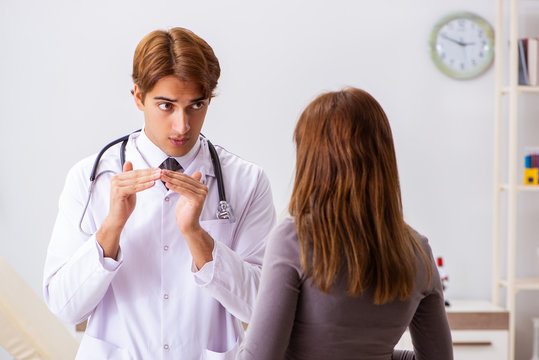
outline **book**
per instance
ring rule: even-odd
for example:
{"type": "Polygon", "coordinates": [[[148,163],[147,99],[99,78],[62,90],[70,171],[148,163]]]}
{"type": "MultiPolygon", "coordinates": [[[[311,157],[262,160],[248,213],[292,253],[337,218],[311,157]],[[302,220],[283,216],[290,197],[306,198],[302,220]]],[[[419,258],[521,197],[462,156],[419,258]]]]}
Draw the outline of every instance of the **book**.
{"type": "Polygon", "coordinates": [[[529,85],[534,86],[539,86],[539,55],[538,57],[539,51],[539,38],[528,38],[527,58],[528,74],[529,85]]]}
{"type": "Polygon", "coordinates": [[[528,71],[527,62],[527,46],[528,38],[522,38],[518,40],[519,54],[519,79],[518,81],[519,85],[529,85],[528,71]]]}

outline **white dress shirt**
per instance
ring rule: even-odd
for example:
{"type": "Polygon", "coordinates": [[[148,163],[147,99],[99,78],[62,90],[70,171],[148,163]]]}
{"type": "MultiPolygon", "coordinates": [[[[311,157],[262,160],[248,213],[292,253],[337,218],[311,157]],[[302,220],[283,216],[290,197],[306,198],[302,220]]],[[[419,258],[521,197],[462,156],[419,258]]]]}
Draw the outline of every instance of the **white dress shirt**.
{"type": "MultiPolygon", "coordinates": [[[[189,249],[178,228],[174,209],[180,194],[167,190],[160,180],[151,188],[137,194],[136,205],[121,234],[118,259],[105,258],[95,236],[109,210],[111,176],[121,171],[119,156],[120,146],[116,145],[105,152],[99,164],[99,176],[93,187],[87,210],[81,224],[83,231],[94,235],[87,236],[78,229],[87,202],[90,185],[89,178],[95,155],[80,161],[69,172],[59,202],[59,211],[48,250],[44,273],[44,298],[50,309],[65,322],[76,323],[89,319],[76,359],[228,359],[234,357],[243,334],[242,322],[248,322],[252,312],[259,283],[261,265],[267,237],[276,222],[269,180],[260,168],[216,146],[221,163],[227,198],[237,219],[233,223],[215,218],[219,199],[217,183],[206,139],[201,138],[187,155],[177,158],[187,175],[199,171],[209,189],[199,223],[214,238],[213,261],[206,263],[199,271],[195,266],[189,249]]],[[[148,139],[143,132],[131,135],[126,147],[126,160],[132,162],[134,169],[156,168],[167,156],[148,139]]]]}

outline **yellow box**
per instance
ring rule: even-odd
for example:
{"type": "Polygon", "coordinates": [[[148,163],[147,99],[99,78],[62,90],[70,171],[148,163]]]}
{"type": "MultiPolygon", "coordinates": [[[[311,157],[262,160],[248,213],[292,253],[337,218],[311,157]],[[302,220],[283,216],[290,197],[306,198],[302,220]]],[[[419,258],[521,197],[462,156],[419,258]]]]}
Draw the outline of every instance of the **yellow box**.
{"type": "Polygon", "coordinates": [[[537,168],[525,168],[524,171],[524,184],[527,185],[539,185],[539,169],[537,168]]]}

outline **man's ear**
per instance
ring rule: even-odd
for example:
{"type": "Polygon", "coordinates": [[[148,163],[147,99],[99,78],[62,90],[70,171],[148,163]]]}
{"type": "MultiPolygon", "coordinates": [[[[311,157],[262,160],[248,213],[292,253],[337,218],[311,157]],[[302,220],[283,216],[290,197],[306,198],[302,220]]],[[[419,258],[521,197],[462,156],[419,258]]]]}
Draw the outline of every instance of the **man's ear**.
{"type": "Polygon", "coordinates": [[[134,86],[133,93],[134,98],[136,105],[137,106],[139,110],[143,111],[145,106],[144,105],[144,104],[141,91],[139,86],[135,84],[134,86]]]}

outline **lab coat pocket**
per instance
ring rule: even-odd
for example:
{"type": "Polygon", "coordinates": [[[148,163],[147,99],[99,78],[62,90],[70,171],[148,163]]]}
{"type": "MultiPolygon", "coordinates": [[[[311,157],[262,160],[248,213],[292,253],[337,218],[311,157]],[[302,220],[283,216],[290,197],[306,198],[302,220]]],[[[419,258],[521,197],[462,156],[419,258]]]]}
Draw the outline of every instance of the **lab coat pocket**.
{"type": "Polygon", "coordinates": [[[234,360],[239,349],[239,341],[234,344],[233,348],[225,352],[220,353],[208,350],[205,350],[205,355],[204,360],[234,360]]]}
{"type": "Polygon", "coordinates": [[[118,360],[130,360],[132,359],[127,349],[121,348],[115,345],[100,339],[95,338],[85,334],[82,340],[77,353],[76,360],[93,360],[97,359],[118,360]]]}
{"type": "Polygon", "coordinates": [[[225,219],[221,219],[215,220],[206,220],[200,221],[201,227],[216,241],[218,241],[226,245],[230,248],[234,248],[234,242],[235,224],[225,219]]]}

